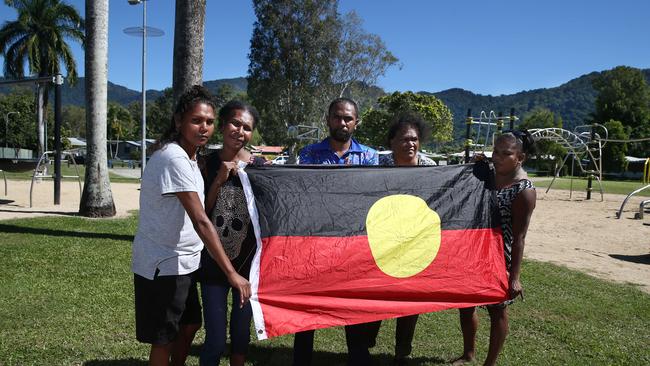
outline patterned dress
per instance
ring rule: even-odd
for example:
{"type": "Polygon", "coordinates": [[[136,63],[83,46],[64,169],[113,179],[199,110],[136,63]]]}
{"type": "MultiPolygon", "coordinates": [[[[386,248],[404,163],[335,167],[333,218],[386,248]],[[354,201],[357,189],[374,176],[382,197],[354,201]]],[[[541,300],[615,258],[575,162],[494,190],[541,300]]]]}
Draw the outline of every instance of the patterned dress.
{"type": "Polygon", "coordinates": [[[533,183],[527,179],[523,179],[504,188],[497,190],[497,197],[501,220],[501,224],[503,235],[505,260],[507,269],[510,271],[512,254],[512,246],[514,239],[512,225],[512,203],[516,198],[518,194],[526,189],[535,189],[533,183]]]}
{"type": "MultiPolygon", "coordinates": [[[[379,156],[379,165],[386,166],[394,166],[395,164],[393,153],[392,152],[388,154],[384,154],[379,156]]],[[[427,166],[433,166],[438,164],[435,161],[419,153],[418,154],[418,165],[427,166]]]]}

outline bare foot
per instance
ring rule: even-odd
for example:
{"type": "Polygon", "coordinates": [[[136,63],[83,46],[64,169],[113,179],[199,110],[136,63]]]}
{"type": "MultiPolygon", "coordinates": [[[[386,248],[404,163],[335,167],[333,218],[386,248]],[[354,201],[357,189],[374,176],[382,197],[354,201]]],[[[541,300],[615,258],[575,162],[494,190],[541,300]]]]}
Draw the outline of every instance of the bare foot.
{"type": "Polygon", "coordinates": [[[453,366],[459,366],[467,364],[473,362],[475,359],[474,355],[464,355],[452,361],[451,364],[453,366]]]}

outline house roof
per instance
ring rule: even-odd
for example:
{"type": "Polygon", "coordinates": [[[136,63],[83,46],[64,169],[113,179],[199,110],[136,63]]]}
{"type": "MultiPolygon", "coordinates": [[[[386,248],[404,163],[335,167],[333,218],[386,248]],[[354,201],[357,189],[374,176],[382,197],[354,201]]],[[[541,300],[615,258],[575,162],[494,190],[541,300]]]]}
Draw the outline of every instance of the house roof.
{"type": "Polygon", "coordinates": [[[86,146],[86,142],[85,139],[78,137],[69,137],[67,138],[71,145],[75,147],[84,147],[86,146]]]}
{"type": "Polygon", "coordinates": [[[629,156],[625,156],[625,160],[628,162],[633,163],[637,163],[644,162],[649,158],[641,158],[629,156]]]}
{"type": "Polygon", "coordinates": [[[258,146],[250,146],[253,148],[253,152],[256,152],[264,154],[280,154],[284,150],[284,146],[267,146],[262,145],[258,146]]]}

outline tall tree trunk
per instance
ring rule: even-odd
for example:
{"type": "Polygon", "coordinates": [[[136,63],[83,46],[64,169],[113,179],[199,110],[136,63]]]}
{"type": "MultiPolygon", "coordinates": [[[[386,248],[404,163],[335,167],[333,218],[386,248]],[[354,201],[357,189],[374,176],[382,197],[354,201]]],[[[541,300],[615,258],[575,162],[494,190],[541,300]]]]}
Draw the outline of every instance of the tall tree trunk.
{"type": "Polygon", "coordinates": [[[86,18],[86,37],[85,70],[87,149],[85,183],[79,210],[80,215],[91,217],[107,217],[114,216],[116,212],[110,184],[107,161],[106,141],[107,121],[107,68],[108,46],[108,0],[85,0],[86,18]]]}
{"type": "Polygon", "coordinates": [[[46,90],[46,86],[39,83],[37,86],[36,107],[37,115],[37,127],[38,153],[37,158],[40,158],[45,151],[45,132],[44,97],[46,90]]]}
{"type": "Polygon", "coordinates": [[[174,45],[173,66],[173,85],[174,105],[176,104],[180,96],[186,90],[193,85],[202,83],[205,14],[206,0],[176,0],[175,17],[174,45]]]}

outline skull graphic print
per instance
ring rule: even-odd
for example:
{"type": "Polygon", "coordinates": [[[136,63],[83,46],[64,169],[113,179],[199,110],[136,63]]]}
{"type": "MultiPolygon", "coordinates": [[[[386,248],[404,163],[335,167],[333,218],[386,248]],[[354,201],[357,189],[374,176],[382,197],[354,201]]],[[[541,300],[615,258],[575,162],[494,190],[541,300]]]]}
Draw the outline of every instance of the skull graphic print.
{"type": "Polygon", "coordinates": [[[246,204],[245,196],[242,188],[233,184],[231,180],[227,180],[220,189],[216,203],[211,216],[211,220],[217,231],[224,249],[229,259],[237,258],[241,252],[242,244],[246,237],[250,219],[246,204]]]}

